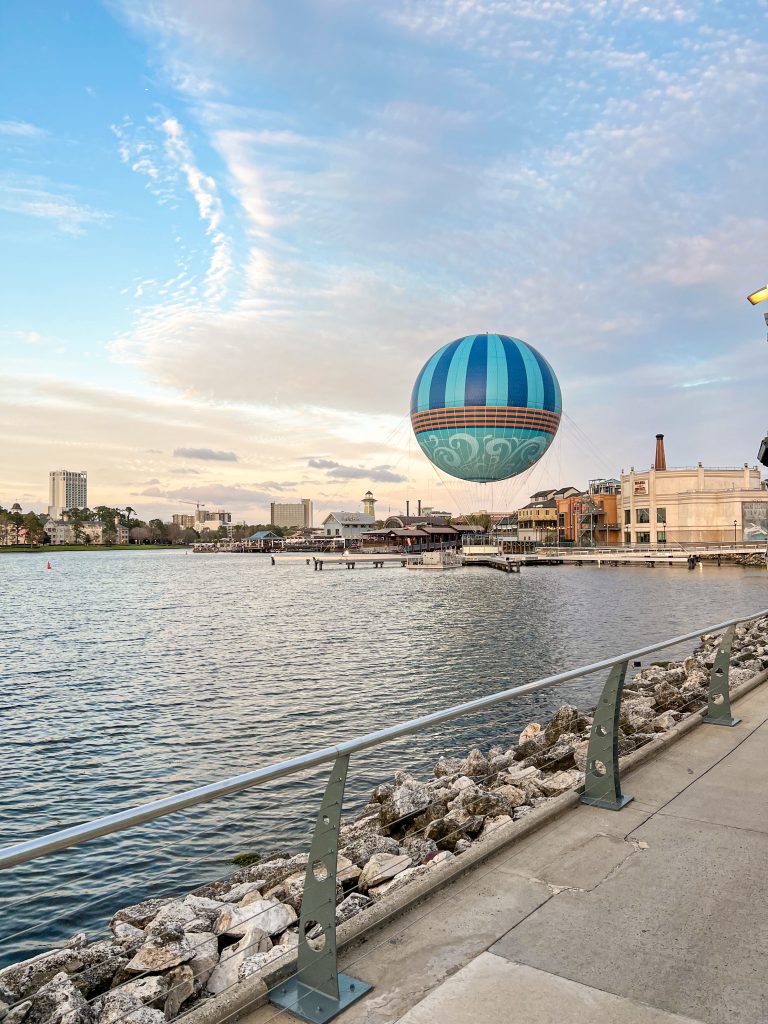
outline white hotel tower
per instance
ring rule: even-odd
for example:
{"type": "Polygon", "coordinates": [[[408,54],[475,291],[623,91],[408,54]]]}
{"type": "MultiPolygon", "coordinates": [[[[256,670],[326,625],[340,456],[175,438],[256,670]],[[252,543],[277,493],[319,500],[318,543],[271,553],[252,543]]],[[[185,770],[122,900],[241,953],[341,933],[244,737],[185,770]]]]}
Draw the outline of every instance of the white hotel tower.
{"type": "Polygon", "coordinates": [[[82,508],[87,507],[87,471],[76,471],[60,470],[50,472],[48,515],[54,519],[59,519],[64,511],[71,508],[82,508]]]}

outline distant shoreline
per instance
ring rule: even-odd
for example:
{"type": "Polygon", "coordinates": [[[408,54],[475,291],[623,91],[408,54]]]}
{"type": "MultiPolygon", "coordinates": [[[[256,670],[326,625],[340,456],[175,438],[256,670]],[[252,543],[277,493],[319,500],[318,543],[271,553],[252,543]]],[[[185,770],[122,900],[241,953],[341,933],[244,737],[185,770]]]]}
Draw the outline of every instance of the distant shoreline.
{"type": "Polygon", "coordinates": [[[118,551],[146,551],[169,550],[188,550],[187,545],[142,545],[138,544],[120,545],[98,545],[75,544],[71,545],[42,545],[38,546],[18,545],[0,547],[0,554],[9,553],[42,554],[47,554],[65,551],[103,552],[118,551]]]}

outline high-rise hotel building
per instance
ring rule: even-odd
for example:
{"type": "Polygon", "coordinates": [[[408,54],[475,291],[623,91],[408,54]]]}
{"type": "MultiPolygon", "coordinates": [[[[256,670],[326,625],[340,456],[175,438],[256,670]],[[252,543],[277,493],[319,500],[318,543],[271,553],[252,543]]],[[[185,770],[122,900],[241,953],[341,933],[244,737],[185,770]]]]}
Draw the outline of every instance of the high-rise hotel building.
{"type": "Polygon", "coordinates": [[[303,498],[297,503],[270,503],[270,522],[272,526],[291,528],[296,527],[311,528],[313,524],[313,511],[311,499],[303,498]]]}
{"type": "Polygon", "coordinates": [[[84,508],[88,506],[87,491],[87,471],[80,471],[59,470],[50,472],[49,489],[49,503],[48,512],[50,517],[54,519],[60,518],[63,512],[72,508],[84,508]]]}

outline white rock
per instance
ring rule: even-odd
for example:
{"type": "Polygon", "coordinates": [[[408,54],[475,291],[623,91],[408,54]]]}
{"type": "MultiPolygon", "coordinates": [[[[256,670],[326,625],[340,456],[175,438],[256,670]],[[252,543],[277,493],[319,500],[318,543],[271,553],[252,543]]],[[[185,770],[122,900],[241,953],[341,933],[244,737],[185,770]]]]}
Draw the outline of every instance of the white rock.
{"type": "Polygon", "coordinates": [[[261,929],[270,935],[277,935],[297,921],[297,914],[293,907],[273,899],[254,900],[246,906],[226,906],[217,919],[213,928],[214,934],[225,934],[242,937],[252,927],[261,929]]]}
{"type": "Polygon", "coordinates": [[[191,936],[190,940],[194,953],[193,958],[188,962],[195,979],[201,986],[205,986],[211,974],[219,962],[218,938],[211,932],[199,932],[191,936]]]}
{"type": "Polygon", "coordinates": [[[432,859],[427,862],[427,866],[432,867],[447,863],[455,859],[455,855],[449,851],[439,851],[432,859]]]}
{"type": "Polygon", "coordinates": [[[364,891],[372,887],[381,885],[409,867],[412,863],[411,857],[404,854],[377,853],[372,856],[363,869],[358,882],[359,888],[364,891]]]}
{"type": "Polygon", "coordinates": [[[495,832],[499,828],[512,822],[513,818],[507,814],[503,814],[492,818],[487,818],[479,837],[480,840],[484,839],[495,832]]]}
{"type": "Polygon", "coordinates": [[[526,726],[521,732],[518,741],[518,745],[519,745],[534,737],[542,731],[542,727],[540,723],[533,722],[526,726]]]}
{"type": "Polygon", "coordinates": [[[286,956],[289,951],[284,947],[277,946],[264,953],[259,953],[254,956],[248,957],[241,965],[238,977],[241,982],[252,975],[257,973],[269,964],[286,956]]]}
{"type": "Polygon", "coordinates": [[[349,895],[336,907],[336,924],[339,925],[350,919],[372,904],[372,900],[367,896],[361,893],[357,892],[349,895]]]}
{"type": "Polygon", "coordinates": [[[161,908],[146,929],[146,934],[152,936],[165,937],[184,930],[193,923],[200,923],[200,918],[193,908],[180,901],[176,901],[161,908]]]}
{"type": "Polygon", "coordinates": [[[240,969],[246,959],[260,953],[270,951],[273,946],[268,935],[259,928],[254,927],[242,937],[240,941],[222,951],[220,960],[208,979],[206,985],[208,992],[215,995],[219,994],[238,982],[240,969]]]}
{"type": "Polygon", "coordinates": [[[458,793],[459,792],[468,788],[469,787],[476,788],[473,780],[465,775],[461,775],[451,785],[451,789],[458,793]]]}
{"type": "Polygon", "coordinates": [[[125,993],[122,987],[105,993],[99,1018],[99,1024],[164,1024],[166,1019],[164,1011],[144,1006],[134,997],[125,993]]]}
{"type": "Polygon", "coordinates": [[[115,938],[122,942],[137,946],[142,944],[146,936],[143,930],[125,922],[117,921],[113,921],[111,927],[115,938]]]}
{"type": "Polygon", "coordinates": [[[161,972],[192,959],[194,954],[191,944],[186,937],[179,940],[162,941],[158,936],[152,936],[140,947],[132,959],[126,966],[126,970],[136,972],[161,972]]]}
{"type": "Polygon", "coordinates": [[[290,948],[298,947],[299,937],[298,932],[292,929],[288,929],[281,937],[278,943],[278,946],[290,948]]]}
{"type": "Polygon", "coordinates": [[[136,1001],[137,1005],[143,1005],[158,1009],[163,1009],[168,994],[169,986],[167,976],[152,975],[133,980],[120,986],[122,992],[136,1001]]]}
{"type": "Polygon", "coordinates": [[[393,889],[398,888],[412,879],[414,875],[421,874],[428,870],[428,865],[426,866],[417,866],[408,868],[399,873],[389,881],[368,890],[369,895],[377,899],[385,895],[393,889]]]}
{"type": "Polygon", "coordinates": [[[574,787],[580,783],[582,779],[581,773],[575,770],[569,770],[553,773],[548,775],[544,774],[541,779],[537,779],[537,785],[547,797],[556,796],[561,794],[574,787]]]}
{"type": "Polygon", "coordinates": [[[90,1009],[83,996],[66,973],[62,972],[56,975],[36,992],[32,998],[32,1006],[26,1017],[38,1021],[50,1021],[56,1024],[88,1024],[92,1017],[90,1009]]]}
{"type": "Polygon", "coordinates": [[[263,880],[255,880],[257,881],[245,882],[236,884],[227,892],[221,895],[222,902],[227,903],[238,903],[245,897],[251,893],[259,891],[263,884],[263,880]]]}

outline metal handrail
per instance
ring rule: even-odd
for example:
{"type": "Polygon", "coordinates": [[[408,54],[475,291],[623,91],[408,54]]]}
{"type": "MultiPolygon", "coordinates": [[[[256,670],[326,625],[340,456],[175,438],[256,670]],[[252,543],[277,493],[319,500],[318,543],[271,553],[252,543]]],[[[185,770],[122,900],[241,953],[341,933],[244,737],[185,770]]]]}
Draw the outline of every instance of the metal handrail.
{"type": "Polygon", "coordinates": [[[47,854],[73,847],[102,836],[122,831],[143,823],[326,763],[392,740],[423,731],[433,726],[476,713],[522,695],[619,665],[695,638],[768,615],[767,610],[735,618],[587,665],[545,677],[527,684],[510,688],[393,726],[214,783],[137,806],[44,836],[0,849],[0,870],[34,860],[47,854]]]}

